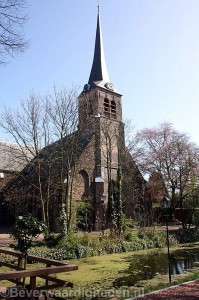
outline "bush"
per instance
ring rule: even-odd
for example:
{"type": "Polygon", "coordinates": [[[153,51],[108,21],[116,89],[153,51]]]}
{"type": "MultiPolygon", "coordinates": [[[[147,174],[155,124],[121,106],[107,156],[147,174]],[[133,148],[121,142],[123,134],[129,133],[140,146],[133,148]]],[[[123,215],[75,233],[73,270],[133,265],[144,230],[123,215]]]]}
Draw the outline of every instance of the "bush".
{"type": "Polygon", "coordinates": [[[134,233],[130,232],[125,235],[125,240],[130,242],[134,242],[136,244],[135,247],[136,249],[136,247],[144,249],[156,248],[160,248],[164,247],[166,243],[165,234],[164,232],[155,230],[153,229],[154,230],[140,231],[139,231],[137,235],[134,233]],[[139,244],[140,246],[137,245],[139,244]]]}
{"type": "Polygon", "coordinates": [[[125,234],[124,239],[125,237],[125,240],[130,242],[134,241],[134,239],[138,236],[136,234],[132,232],[127,232],[129,233],[125,234]]]}
{"type": "Polygon", "coordinates": [[[199,229],[197,228],[191,228],[189,229],[180,229],[178,230],[174,233],[176,238],[179,243],[187,243],[198,242],[199,240],[199,229]]]}
{"type": "Polygon", "coordinates": [[[16,224],[13,227],[11,233],[16,242],[15,249],[20,251],[23,255],[25,257],[27,256],[28,250],[32,247],[33,241],[33,239],[37,237],[40,234],[46,229],[46,226],[41,222],[37,220],[38,219],[34,217],[30,214],[29,214],[22,216],[18,216],[16,220],[16,224]]]}
{"type": "Polygon", "coordinates": [[[46,236],[44,241],[49,248],[54,247],[58,245],[62,237],[60,234],[54,233],[52,233],[48,236],[46,236]]]}
{"type": "Polygon", "coordinates": [[[199,209],[195,210],[193,215],[192,222],[196,227],[199,227],[199,210],[197,210],[199,209]]]}
{"type": "Polygon", "coordinates": [[[165,232],[161,231],[153,230],[151,230],[146,233],[147,238],[153,242],[153,247],[156,248],[161,248],[165,246],[166,242],[165,236],[165,232]]]}
{"type": "MultiPolygon", "coordinates": [[[[44,248],[44,246],[41,250],[38,248],[32,248],[31,253],[32,255],[36,255],[44,257],[48,257],[53,259],[62,260],[77,259],[106,254],[118,253],[130,251],[136,251],[144,249],[158,248],[166,246],[166,241],[165,232],[153,230],[148,230],[148,231],[136,234],[135,232],[130,232],[125,235],[123,239],[121,238],[106,236],[101,236],[100,238],[97,236],[93,236],[90,234],[82,234],[84,235],[72,234],[67,237],[68,238],[63,238],[58,241],[57,245],[54,249],[44,248]]],[[[170,236],[172,243],[176,241],[174,236],[170,236]]]]}
{"type": "Polygon", "coordinates": [[[125,229],[129,230],[127,229],[131,229],[135,227],[135,220],[131,219],[125,219],[125,225],[124,223],[125,229]]]}

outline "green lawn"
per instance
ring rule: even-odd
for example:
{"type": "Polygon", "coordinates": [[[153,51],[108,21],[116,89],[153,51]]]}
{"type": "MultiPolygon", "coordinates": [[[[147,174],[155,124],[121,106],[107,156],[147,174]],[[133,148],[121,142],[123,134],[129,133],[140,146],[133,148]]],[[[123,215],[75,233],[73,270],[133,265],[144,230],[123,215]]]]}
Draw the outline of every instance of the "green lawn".
{"type": "MultiPolygon", "coordinates": [[[[116,283],[120,279],[124,278],[129,275],[129,271],[130,259],[133,255],[143,254],[148,255],[154,251],[154,249],[149,250],[142,250],[134,252],[115,254],[100,256],[92,257],[79,260],[72,260],[71,262],[77,264],[79,268],[78,271],[62,274],[60,278],[70,281],[74,283],[74,289],[82,288],[87,289],[93,288],[94,289],[100,289],[104,290],[116,288],[120,288],[124,289],[128,286],[122,286],[118,287],[116,283]]],[[[146,291],[156,289],[157,285],[158,286],[168,285],[168,276],[157,273],[155,277],[151,279],[139,281],[135,285],[127,287],[132,291],[137,290],[143,287],[146,291]]],[[[176,284],[177,282],[189,280],[189,278],[199,278],[199,268],[195,268],[195,269],[180,275],[172,276],[172,283],[176,284]]],[[[186,249],[199,248],[199,244],[192,245],[181,245],[174,248],[171,250],[182,249],[186,249]]],[[[168,249],[155,249],[159,252],[161,251],[166,252],[168,249]]]]}
{"type": "Polygon", "coordinates": [[[89,287],[91,286],[97,288],[103,287],[104,288],[108,288],[112,287],[115,279],[124,274],[129,265],[128,258],[132,253],[125,253],[120,254],[115,254],[99,256],[92,257],[79,260],[70,261],[78,265],[78,270],[73,272],[67,273],[61,276],[61,277],[69,280],[73,282],[76,287],[89,287]]]}
{"type": "MultiPolygon", "coordinates": [[[[129,276],[129,268],[131,261],[132,256],[137,255],[149,255],[155,251],[161,252],[162,251],[166,253],[167,249],[152,249],[150,250],[143,250],[132,252],[118,254],[114,254],[98,256],[76,260],[72,260],[69,262],[77,264],[79,269],[76,271],[56,275],[56,277],[69,281],[73,282],[74,286],[73,290],[99,290],[103,291],[113,289],[128,289],[132,292],[139,289],[144,288],[145,292],[156,289],[158,287],[163,287],[164,284],[168,284],[168,276],[157,273],[152,279],[142,280],[133,285],[129,284],[124,285],[120,284],[121,285],[115,284],[122,281],[120,280],[129,276]]],[[[172,278],[172,284],[175,284],[180,281],[186,281],[195,278],[199,278],[199,267],[183,274],[176,276],[172,278]]],[[[199,243],[194,244],[186,245],[179,245],[172,249],[172,251],[179,249],[199,249],[199,243]]],[[[40,267],[42,265],[35,264],[28,266],[32,268],[40,267]]],[[[0,268],[0,272],[6,271],[8,269],[0,268]]],[[[38,280],[38,283],[43,283],[38,280]]],[[[83,297],[80,299],[84,299],[83,297]]]]}

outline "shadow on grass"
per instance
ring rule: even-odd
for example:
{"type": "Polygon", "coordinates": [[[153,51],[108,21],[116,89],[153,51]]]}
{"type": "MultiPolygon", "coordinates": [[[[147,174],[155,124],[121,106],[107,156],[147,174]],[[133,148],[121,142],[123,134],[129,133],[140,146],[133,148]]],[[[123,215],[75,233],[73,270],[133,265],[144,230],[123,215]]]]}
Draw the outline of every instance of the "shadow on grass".
{"type": "Polygon", "coordinates": [[[129,258],[125,261],[130,262],[130,264],[124,275],[124,271],[121,277],[117,278],[114,282],[114,286],[116,287],[125,286],[130,286],[134,285],[139,281],[143,280],[152,279],[157,273],[164,274],[167,268],[167,262],[165,258],[165,254],[164,253],[155,251],[145,255],[133,255],[130,260],[129,258]]]}
{"type": "MultiPolygon", "coordinates": [[[[168,255],[160,250],[157,250],[144,255],[132,255],[131,259],[129,257],[125,260],[130,263],[128,269],[119,273],[122,275],[114,281],[114,286],[118,287],[125,286],[132,286],[139,283],[139,281],[147,280],[151,279],[160,274],[165,276],[168,272],[168,255]]],[[[189,244],[189,247],[173,251],[170,255],[170,259],[173,273],[174,275],[183,273],[183,268],[179,267],[179,261],[183,260],[183,265],[185,269],[191,269],[198,265],[199,251],[199,245],[195,245],[198,247],[191,247],[189,244]]]]}

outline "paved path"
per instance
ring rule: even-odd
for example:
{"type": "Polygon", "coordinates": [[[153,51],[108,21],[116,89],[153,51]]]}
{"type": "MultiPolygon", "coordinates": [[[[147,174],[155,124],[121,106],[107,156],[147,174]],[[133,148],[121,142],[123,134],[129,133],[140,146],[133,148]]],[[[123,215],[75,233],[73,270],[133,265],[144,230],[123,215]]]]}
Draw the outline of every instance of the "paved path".
{"type": "Polygon", "coordinates": [[[9,244],[12,240],[9,234],[0,234],[0,245],[4,245],[9,244]]]}
{"type": "MultiPolygon", "coordinates": [[[[11,236],[9,235],[11,234],[5,233],[0,233],[0,245],[5,245],[10,243],[14,241],[13,240],[11,236]]],[[[41,234],[35,239],[39,240],[43,240],[44,237],[43,234],[41,234]]]]}
{"type": "Polygon", "coordinates": [[[194,281],[188,282],[187,282],[174,287],[173,287],[159,291],[152,293],[140,298],[136,298],[142,300],[199,300],[199,280],[194,281]]]}

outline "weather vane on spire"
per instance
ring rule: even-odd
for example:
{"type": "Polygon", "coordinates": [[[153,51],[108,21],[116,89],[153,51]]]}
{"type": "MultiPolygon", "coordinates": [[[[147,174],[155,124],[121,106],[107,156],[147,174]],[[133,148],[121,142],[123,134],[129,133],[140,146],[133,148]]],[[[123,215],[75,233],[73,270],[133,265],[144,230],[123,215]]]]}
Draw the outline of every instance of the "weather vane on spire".
{"type": "Polygon", "coordinates": [[[98,6],[97,4],[98,10],[98,14],[99,12],[100,4],[100,0],[98,0],[98,6]]]}

